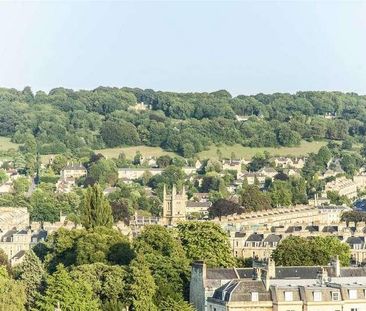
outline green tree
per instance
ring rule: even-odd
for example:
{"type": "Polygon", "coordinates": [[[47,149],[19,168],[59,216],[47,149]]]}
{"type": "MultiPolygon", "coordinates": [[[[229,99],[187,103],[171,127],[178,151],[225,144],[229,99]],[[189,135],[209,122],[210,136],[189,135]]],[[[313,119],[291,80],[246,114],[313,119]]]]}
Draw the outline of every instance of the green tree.
{"type": "Polygon", "coordinates": [[[348,245],[342,242],[336,237],[329,236],[323,237],[312,237],[311,239],[295,236],[290,236],[281,241],[277,248],[273,251],[272,256],[277,265],[292,266],[297,266],[326,265],[330,262],[330,260],[336,256],[339,256],[342,266],[348,266],[350,262],[350,250],[348,245]]]}
{"type": "Polygon", "coordinates": [[[279,180],[275,180],[271,185],[270,189],[269,189],[272,202],[272,205],[277,207],[282,206],[287,206],[291,205],[292,201],[292,192],[290,186],[288,182],[279,180]]]}
{"type": "Polygon", "coordinates": [[[24,311],[25,309],[26,297],[24,288],[21,283],[10,278],[6,269],[4,266],[0,266],[0,310],[13,311],[24,311]]]}
{"type": "Polygon", "coordinates": [[[180,241],[174,232],[162,226],[154,225],[145,227],[141,234],[135,241],[135,250],[140,254],[144,254],[145,259],[148,264],[154,279],[157,286],[156,294],[154,299],[156,303],[160,308],[161,296],[166,298],[170,297],[181,301],[184,297],[188,297],[187,288],[188,290],[190,268],[188,259],[186,258],[185,253],[180,241]]]}
{"type": "Polygon", "coordinates": [[[98,184],[88,188],[85,194],[84,201],[82,204],[82,217],[81,215],[82,223],[86,229],[93,228],[100,226],[112,227],[113,221],[112,211],[108,201],[104,196],[102,190],[98,184]]]}
{"type": "MultiPolygon", "coordinates": [[[[128,299],[126,284],[127,273],[124,267],[116,265],[109,265],[101,263],[95,263],[75,267],[71,272],[72,278],[78,281],[85,282],[90,285],[96,298],[97,296],[103,305],[109,305],[111,306],[116,304],[126,306],[128,299]]],[[[115,309],[118,311],[122,309],[115,309]]]]}
{"type": "Polygon", "coordinates": [[[88,175],[93,181],[102,185],[108,184],[110,185],[114,185],[118,179],[118,175],[117,168],[115,164],[112,160],[102,159],[101,159],[94,163],[93,163],[89,169],[89,173],[88,175]]]}
{"type": "Polygon", "coordinates": [[[139,255],[133,260],[129,266],[129,286],[128,291],[130,300],[131,310],[136,311],[144,311],[148,310],[152,311],[156,311],[158,310],[153,300],[157,289],[154,279],[150,272],[149,267],[142,255],[139,255]]]}
{"type": "Polygon", "coordinates": [[[242,189],[240,193],[240,198],[241,206],[247,211],[257,211],[269,209],[271,208],[271,201],[267,195],[259,190],[259,188],[255,185],[249,185],[249,186],[242,189]]]}
{"type": "Polygon", "coordinates": [[[4,183],[9,179],[7,174],[6,174],[5,170],[1,169],[0,170],[0,185],[4,183]]]}
{"type": "Polygon", "coordinates": [[[27,309],[35,308],[35,303],[38,291],[39,293],[42,289],[43,283],[45,277],[45,273],[43,265],[39,258],[35,254],[32,250],[31,250],[26,253],[24,260],[18,265],[14,266],[14,274],[16,279],[20,280],[24,287],[27,299],[26,303],[27,309]]]}
{"type": "Polygon", "coordinates": [[[179,223],[178,228],[179,236],[187,257],[190,261],[203,260],[210,266],[217,267],[228,267],[234,265],[234,260],[231,254],[231,250],[227,235],[218,225],[211,222],[192,222],[179,223]]]}
{"type": "Polygon", "coordinates": [[[51,166],[53,171],[56,173],[54,174],[60,174],[61,170],[67,165],[68,160],[66,156],[62,154],[58,154],[60,155],[56,155],[52,162],[51,166]]]}
{"type": "Polygon", "coordinates": [[[22,194],[29,190],[30,183],[29,179],[25,177],[19,177],[13,181],[13,187],[16,194],[22,194]]]}
{"type": "Polygon", "coordinates": [[[75,281],[61,264],[59,265],[55,273],[47,277],[46,284],[46,290],[43,296],[37,301],[37,310],[44,311],[52,311],[59,305],[62,310],[69,311],[79,310],[80,311],[100,311],[98,302],[94,297],[92,289],[88,283],[81,280],[75,281]]]}
{"type": "Polygon", "coordinates": [[[215,202],[212,205],[209,209],[209,214],[211,218],[219,217],[220,218],[223,216],[231,215],[237,213],[235,214],[240,214],[244,212],[245,210],[238,204],[234,202],[228,200],[222,199],[220,199],[215,202]]]}
{"type": "Polygon", "coordinates": [[[194,311],[194,309],[191,305],[186,302],[182,300],[175,300],[171,298],[167,297],[169,298],[164,298],[161,304],[160,305],[160,309],[158,310],[165,311],[194,311]]]}

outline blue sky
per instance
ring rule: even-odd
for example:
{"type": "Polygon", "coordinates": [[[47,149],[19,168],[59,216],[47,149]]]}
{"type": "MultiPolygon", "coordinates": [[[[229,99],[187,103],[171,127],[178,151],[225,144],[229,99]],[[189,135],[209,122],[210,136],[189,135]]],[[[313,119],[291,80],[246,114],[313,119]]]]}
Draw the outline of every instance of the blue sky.
{"type": "Polygon", "coordinates": [[[366,94],[366,2],[332,2],[328,1],[308,2],[241,1],[235,2],[224,1],[140,2],[66,2],[0,2],[0,86],[20,88],[29,85],[34,90],[48,90],[60,86],[78,89],[90,89],[100,85],[111,86],[126,86],[175,91],[211,91],[225,88],[234,94],[246,94],[278,92],[295,92],[299,90],[327,90],[350,91],[366,94]]]}

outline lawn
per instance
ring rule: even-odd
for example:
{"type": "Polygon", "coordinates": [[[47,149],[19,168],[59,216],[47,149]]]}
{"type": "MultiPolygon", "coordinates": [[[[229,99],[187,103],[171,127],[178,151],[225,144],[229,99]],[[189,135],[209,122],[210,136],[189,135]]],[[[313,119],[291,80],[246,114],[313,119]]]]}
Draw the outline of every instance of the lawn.
{"type": "Polygon", "coordinates": [[[17,150],[19,146],[18,144],[12,143],[8,137],[0,137],[0,151],[6,151],[10,149],[15,149],[17,150]]]}
{"type": "Polygon", "coordinates": [[[137,151],[140,151],[144,157],[158,157],[162,155],[169,155],[172,157],[177,156],[177,154],[170,152],[165,151],[161,148],[160,147],[138,146],[134,146],[132,147],[128,147],[110,148],[98,150],[95,150],[96,153],[100,153],[104,155],[105,157],[110,158],[117,158],[120,153],[124,151],[124,153],[128,159],[133,159],[137,151]]]}
{"type": "MultiPolygon", "coordinates": [[[[198,156],[201,159],[217,159],[216,149],[220,149],[222,153],[223,157],[230,158],[232,152],[234,152],[237,157],[243,157],[246,159],[250,159],[254,154],[266,151],[270,152],[271,155],[281,155],[300,156],[305,155],[311,152],[317,152],[320,148],[322,146],[326,145],[326,142],[309,142],[303,141],[299,147],[264,148],[256,148],[244,147],[238,144],[232,146],[222,145],[219,147],[213,146],[208,150],[199,153],[198,156]]],[[[146,157],[158,157],[162,155],[168,155],[172,157],[179,156],[175,153],[166,151],[159,147],[139,146],[134,146],[132,147],[123,147],[95,150],[95,153],[101,153],[107,158],[117,158],[120,153],[123,151],[128,159],[133,159],[137,151],[139,151],[146,157]]],[[[42,155],[41,160],[45,165],[48,161],[56,155],[42,155]]]]}
{"type": "Polygon", "coordinates": [[[248,160],[252,158],[256,153],[262,153],[267,150],[271,155],[276,156],[302,156],[307,154],[311,152],[316,152],[323,146],[327,144],[327,142],[309,142],[303,141],[300,146],[294,147],[282,147],[278,148],[262,147],[258,148],[244,147],[238,144],[231,146],[224,145],[218,146],[212,146],[209,150],[200,152],[198,155],[200,159],[204,159],[208,158],[213,159],[217,159],[217,149],[220,150],[224,158],[230,158],[232,152],[234,152],[237,158],[244,158],[248,160]]]}

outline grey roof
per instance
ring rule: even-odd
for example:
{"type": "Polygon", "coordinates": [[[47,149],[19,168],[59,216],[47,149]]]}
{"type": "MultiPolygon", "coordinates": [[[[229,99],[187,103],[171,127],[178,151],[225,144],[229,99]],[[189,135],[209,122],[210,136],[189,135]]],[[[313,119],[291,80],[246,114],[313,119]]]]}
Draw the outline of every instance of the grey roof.
{"type": "Polygon", "coordinates": [[[221,279],[225,280],[236,279],[237,277],[237,275],[234,269],[232,268],[208,268],[206,272],[206,278],[209,279],[221,279]]]}
{"type": "Polygon", "coordinates": [[[187,201],[187,207],[209,207],[211,206],[211,202],[199,202],[191,201],[187,201]]]}
{"type": "Polygon", "coordinates": [[[18,259],[22,257],[26,254],[26,251],[24,250],[22,250],[20,251],[13,256],[13,258],[18,258],[18,259]]]}
{"type": "Polygon", "coordinates": [[[80,163],[70,163],[72,164],[67,164],[64,169],[65,170],[86,170],[86,168],[80,163]]]}
{"type": "Polygon", "coordinates": [[[289,226],[286,231],[288,233],[299,231],[303,230],[302,229],[302,226],[289,226]]]}
{"type": "Polygon", "coordinates": [[[347,237],[346,243],[351,244],[349,245],[362,244],[364,243],[364,237],[349,237],[348,239],[347,237]]]}
{"type": "Polygon", "coordinates": [[[287,267],[276,267],[276,273],[275,271],[276,279],[289,279],[293,278],[304,279],[314,279],[318,277],[319,272],[321,272],[321,267],[317,266],[308,266],[310,267],[304,266],[291,266],[287,267]]]}
{"type": "Polygon", "coordinates": [[[12,237],[16,232],[17,234],[17,230],[15,229],[13,229],[8,231],[2,236],[1,240],[2,238],[2,241],[6,242],[10,242],[12,237]]]}
{"type": "Polygon", "coordinates": [[[338,231],[338,227],[336,226],[325,226],[322,231],[323,232],[333,233],[338,231]]]}
{"type": "Polygon", "coordinates": [[[47,236],[47,231],[45,230],[40,230],[37,232],[32,234],[32,242],[33,240],[33,239],[37,239],[37,241],[45,240],[47,236]]]}
{"type": "Polygon", "coordinates": [[[235,237],[240,238],[247,236],[246,235],[246,233],[244,232],[235,232],[235,237]]]}
{"type": "Polygon", "coordinates": [[[312,226],[307,226],[305,229],[311,232],[318,232],[319,230],[319,226],[318,226],[310,225],[312,226]]]}
{"type": "Polygon", "coordinates": [[[265,238],[263,242],[274,243],[278,243],[281,239],[282,238],[281,235],[271,234],[269,235],[265,238]]]}
{"type": "Polygon", "coordinates": [[[254,275],[254,269],[252,268],[240,268],[236,269],[236,270],[238,274],[241,279],[246,278],[252,279],[254,275]]]}
{"type": "Polygon", "coordinates": [[[259,301],[270,301],[271,297],[270,292],[266,290],[264,285],[262,281],[258,280],[234,280],[217,289],[212,297],[214,298],[226,301],[251,301],[251,294],[254,292],[258,293],[258,297],[259,301]]]}
{"type": "Polygon", "coordinates": [[[254,233],[252,234],[248,237],[246,241],[251,242],[259,242],[263,240],[264,236],[265,235],[261,234],[254,233]]]}
{"type": "Polygon", "coordinates": [[[340,275],[342,277],[357,277],[366,276],[366,267],[356,267],[358,268],[352,267],[344,267],[346,268],[341,268],[340,275]]]}

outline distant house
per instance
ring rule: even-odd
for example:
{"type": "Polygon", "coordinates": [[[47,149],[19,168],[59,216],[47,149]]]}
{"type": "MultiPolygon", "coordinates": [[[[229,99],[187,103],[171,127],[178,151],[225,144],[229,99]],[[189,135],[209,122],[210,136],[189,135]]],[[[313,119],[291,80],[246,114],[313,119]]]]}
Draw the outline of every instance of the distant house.
{"type": "Polygon", "coordinates": [[[337,178],[333,181],[329,182],[325,185],[325,192],[332,191],[332,192],[336,192],[340,195],[342,196],[346,196],[347,198],[352,199],[357,197],[357,187],[356,183],[352,180],[344,177],[339,177],[341,178],[337,178]]]}
{"type": "Polygon", "coordinates": [[[305,163],[305,158],[293,158],[295,159],[288,157],[276,157],[275,159],[274,157],[274,162],[276,166],[276,167],[283,168],[290,168],[301,169],[304,167],[305,163]]]}
{"type": "Polygon", "coordinates": [[[186,211],[187,215],[193,214],[195,213],[204,215],[208,215],[208,209],[210,208],[211,204],[212,203],[207,201],[205,202],[199,202],[191,201],[187,201],[186,211]]]}
{"type": "Polygon", "coordinates": [[[222,166],[223,170],[231,170],[239,172],[241,172],[241,164],[242,164],[241,160],[223,160],[222,162],[222,166]]]}
{"type": "Polygon", "coordinates": [[[274,168],[270,167],[264,167],[258,171],[261,174],[268,178],[269,178],[273,179],[278,173],[274,168]]]}
{"type": "Polygon", "coordinates": [[[149,109],[149,106],[144,104],[144,102],[140,102],[142,103],[137,103],[133,106],[131,106],[127,109],[130,110],[138,112],[145,111],[149,109]]]}
{"type": "Polygon", "coordinates": [[[161,174],[164,170],[163,168],[119,168],[118,171],[118,178],[121,179],[127,180],[129,181],[141,178],[144,174],[146,172],[148,172],[153,176],[161,174]]]}
{"type": "Polygon", "coordinates": [[[256,183],[256,179],[257,180],[259,184],[263,185],[265,183],[266,177],[266,176],[261,173],[257,172],[244,172],[241,177],[242,179],[246,179],[249,185],[252,185],[256,183]]]}
{"type": "Polygon", "coordinates": [[[67,164],[67,165],[61,172],[61,178],[64,179],[70,178],[74,178],[76,179],[87,175],[87,171],[85,167],[80,163],[70,163],[72,164],[67,164]]]}

